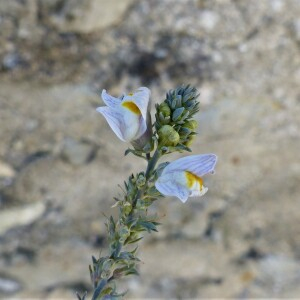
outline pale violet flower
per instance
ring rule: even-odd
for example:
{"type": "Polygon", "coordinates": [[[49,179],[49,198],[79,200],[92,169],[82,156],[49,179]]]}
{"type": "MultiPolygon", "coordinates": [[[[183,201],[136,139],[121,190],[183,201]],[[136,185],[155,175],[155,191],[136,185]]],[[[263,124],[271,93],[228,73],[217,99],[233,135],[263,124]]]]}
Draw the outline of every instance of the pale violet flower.
{"type": "Polygon", "coordinates": [[[183,203],[187,201],[188,197],[201,196],[207,192],[208,188],[203,185],[203,181],[202,176],[214,172],[214,168],[216,164],[217,160],[217,156],[214,154],[204,154],[202,155],[193,155],[181,158],[167,165],[163,170],[156,182],[155,185],[158,191],[162,194],[166,196],[175,196],[179,198],[183,203]]]}
{"type": "Polygon", "coordinates": [[[145,87],[139,87],[135,92],[131,93],[119,98],[114,97],[110,95],[104,89],[101,95],[104,102],[107,106],[97,108],[97,111],[101,113],[105,118],[111,128],[118,137],[120,139],[125,142],[131,142],[140,138],[144,134],[147,129],[147,121],[148,109],[150,94],[150,90],[145,87]]]}

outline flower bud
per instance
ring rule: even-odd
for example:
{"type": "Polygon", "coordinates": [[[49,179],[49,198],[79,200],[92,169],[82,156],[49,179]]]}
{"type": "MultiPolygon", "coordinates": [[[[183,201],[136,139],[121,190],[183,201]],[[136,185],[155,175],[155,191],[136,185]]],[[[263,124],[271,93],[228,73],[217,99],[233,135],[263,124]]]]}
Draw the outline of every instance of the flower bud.
{"type": "Polygon", "coordinates": [[[127,215],[131,212],[132,208],[131,202],[130,204],[128,201],[126,201],[123,206],[124,213],[127,215]]]}
{"type": "Polygon", "coordinates": [[[192,131],[196,131],[195,130],[198,126],[198,125],[197,121],[193,120],[190,120],[186,122],[183,124],[183,128],[184,127],[191,129],[192,131]]]}
{"type": "Polygon", "coordinates": [[[158,110],[158,111],[162,113],[164,117],[167,117],[171,115],[171,110],[168,104],[164,102],[160,104],[158,110]]]}
{"type": "Polygon", "coordinates": [[[159,140],[159,145],[160,147],[165,146],[175,146],[179,143],[180,139],[180,137],[178,133],[172,126],[168,125],[165,125],[161,127],[158,132],[159,140]]]}
{"type": "Polygon", "coordinates": [[[189,136],[187,141],[183,143],[185,146],[190,147],[192,144],[194,140],[195,136],[191,135],[193,136],[189,136]]]}
{"type": "MultiPolygon", "coordinates": [[[[188,116],[190,117],[196,113],[199,109],[199,103],[197,100],[198,97],[196,88],[192,87],[189,85],[186,85],[179,87],[174,90],[170,90],[167,94],[166,100],[165,101],[174,111],[179,108],[184,107],[184,109],[188,112],[188,116]]],[[[183,116],[182,118],[181,116],[180,120],[184,120],[183,116]]]]}
{"type": "Polygon", "coordinates": [[[143,174],[139,174],[136,182],[138,188],[139,187],[143,187],[141,186],[145,185],[146,181],[146,179],[144,175],[143,174]]]}

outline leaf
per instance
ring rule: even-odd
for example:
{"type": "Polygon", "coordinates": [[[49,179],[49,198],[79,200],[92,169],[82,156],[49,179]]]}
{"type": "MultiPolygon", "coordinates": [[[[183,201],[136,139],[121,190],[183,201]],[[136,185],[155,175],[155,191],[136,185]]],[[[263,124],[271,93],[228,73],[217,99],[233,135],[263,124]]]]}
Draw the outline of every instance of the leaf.
{"type": "Polygon", "coordinates": [[[141,151],[139,151],[128,148],[125,152],[124,155],[126,156],[130,153],[131,153],[136,156],[140,157],[144,159],[145,159],[147,158],[143,156],[143,152],[141,151]]]}
{"type": "Polygon", "coordinates": [[[78,292],[75,292],[76,296],[77,296],[78,300],[85,300],[86,294],[87,296],[87,291],[86,291],[83,296],[80,296],[78,292]]]}
{"type": "Polygon", "coordinates": [[[175,148],[178,150],[182,150],[190,152],[192,152],[192,150],[188,147],[182,144],[178,144],[175,148]]]}
{"type": "Polygon", "coordinates": [[[181,120],[183,121],[187,120],[185,119],[191,114],[189,113],[191,112],[187,111],[182,115],[181,120]]]}
{"type": "Polygon", "coordinates": [[[108,230],[110,235],[112,235],[110,236],[114,235],[116,229],[116,225],[112,216],[111,216],[109,220],[108,230]]]}
{"type": "MultiPolygon", "coordinates": [[[[169,163],[170,162],[165,162],[160,164],[159,164],[156,170],[156,173],[158,177],[160,176],[163,170],[169,163]]],[[[151,190],[147,191],[150,192],[151,192],[151,190]]]]}
{"type": "Polygon", "coordinates": [[[137,242],[141,240],[142,239],[144,238],[142,237],[138,237],[140,238],[137,238],[133,240],[126,241],[125,244],[132,244],[137,242]]]}
{"type": "Polygon", "coordinates": [[[149,232],[153,231],[157,232],[156,225],[152,223],[154,222],[143,221],[140,221],[139,223],[138,221],[138,225],[142,226],[144,228],[149,232]]]}
{"type": "Polygon", "coordinates": [[[98,260],[93,256],[92,255],[92,260],[93,264],[97,264],[98,262],[98,260]]]}
{"type": "Polygon", "coordinates": [[[182,127],[179,132],[179,134],[184,136],[188,136],[192,131],[190,128],[182,127]]]}
{"type": "Polygon", "coordinates": [[[157,226],[161,225],[163,223],[155,222],[157,221],[152,221],[153,224],[157,226]]]}
{"type": "Polygon", "coordinates": [[[180,107],[178,108],[173,112],[172,117],[172,121],[175,122],[178,120],[184,111],[185,109],[184,107],[180,107]]]}
{"type": "Polygon", "coordinates": [[[138,271],[134,268],[129,269],[126,273],[125,271],[125,275],[137,275],[138,276],[139,275],[138,271]]]}
{"type": "Polygon", "coordinates": [[[107,283],[107,279],[102,279],[99,283],[97,287],[94,292],[92,299],[93,300],[97,300],[98,298],[98,297],[103,289],[107,283]]]}

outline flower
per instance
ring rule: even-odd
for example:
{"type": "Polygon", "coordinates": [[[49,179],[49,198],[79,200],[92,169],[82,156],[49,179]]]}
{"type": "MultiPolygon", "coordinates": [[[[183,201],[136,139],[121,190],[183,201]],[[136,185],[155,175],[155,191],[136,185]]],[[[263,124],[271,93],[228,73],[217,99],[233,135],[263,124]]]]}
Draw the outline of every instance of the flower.
{"type": "Polygon", "coordinates": [[[163,170],[161,174],[157,180],[155,184],[157,190],[162,194],[166,196],[176,196],[184,203],[187,201],[188,197],[201,196],[207,192],[208,188],[203,186],[203,181],[202,176],[209,173],[213,173],[217,160],[217,156],[214,154],[205,154],[201,155],[193,155],[181,158],[167,165],[163,170]]]}
{"type": "Polygon", "coordinates": [[[140,87],[134,92],[121,97],[120,98],[116,98],[110,95],[104,89],[101,95],[104,102],[107,106],[97,108],[97,111],[101,113],[105,118],[111,128],[118,137],[120,139],[125,142],[131,142],[136,140],[140,138],[146,132],[147,128],[147,119],[149,115],[148,108],[149,105],[150,91],[147,87],[140,87]]]}

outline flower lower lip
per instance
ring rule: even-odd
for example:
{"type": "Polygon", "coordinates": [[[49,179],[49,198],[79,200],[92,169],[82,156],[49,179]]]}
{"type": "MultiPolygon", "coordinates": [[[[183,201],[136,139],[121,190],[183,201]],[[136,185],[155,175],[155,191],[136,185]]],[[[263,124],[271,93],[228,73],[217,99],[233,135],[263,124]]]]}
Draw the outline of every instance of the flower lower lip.
{"type": "Polygon", "coordinates": [[[191,172],[187,171],[185,171],[185,175],[187,180],[187,184],[189,188],[192,188],[194,185],[195,184],[199,183],[200,189],[201,191],[203,186],[203,181],[201,177],[198,176],[191,172]]]}
{"type": "Polygon", "coordinates": [[[141,115],[141,113],[139,109],[135,103],[128,101],[125,102],[124,103],[123,101],[122,106],[125,108],[134,113],[134,114],[141,115]]]}

